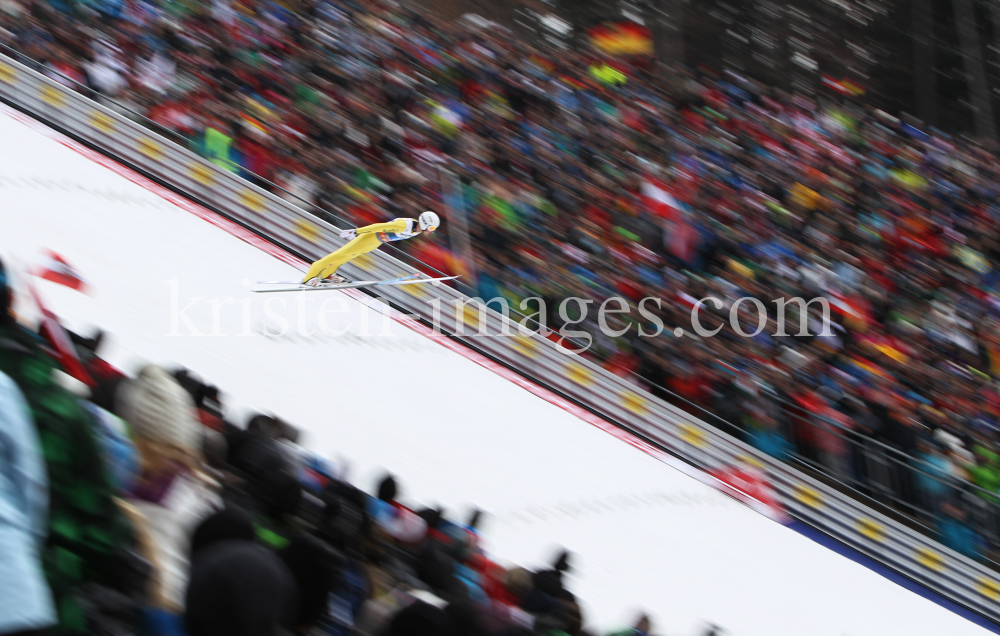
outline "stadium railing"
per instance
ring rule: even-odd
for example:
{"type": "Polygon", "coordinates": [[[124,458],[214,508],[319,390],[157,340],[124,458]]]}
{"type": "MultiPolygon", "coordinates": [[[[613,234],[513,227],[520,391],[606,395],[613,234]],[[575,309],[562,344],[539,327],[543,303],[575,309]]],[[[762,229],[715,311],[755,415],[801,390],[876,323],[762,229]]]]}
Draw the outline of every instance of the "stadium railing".
{"type": "MultiPolygon", "coordinates": [[[[575,355],[548,339],[520,331],[516,319],[505,317],[452,287],[415,286],[380,288],[379,296],[394,307],[426,323],[441,325],[442,331],[537,384],[558,393],[588,412],[637,436],[631,443],[656,454],[665,451],[707,472],[747,461],[765,472],[783,508],[790,515],[905,576],[995,622],[1000,622],[1000,579],[996,572],[951,550],[902,523],[867,506],[839,490],[761,452],[684,411],[657,398],[635,384],[575,355]],[[489,335],[473,335],[483,328],[489,335]]],[[[91,92],[73,90],[0,53],[0,100],[170,187],[187,198],[224,215],[306,260],[315,259],[343,245],[333,225],[191,152],[136,121],[124,117],[87,96],[91,92]]],[[[349,277],[389,279],[419,271],[389,253],[375,252],[344,268],[349,277]]],[[[885,464],[886,454],[868,456],[870,461],[885,464]]]]}

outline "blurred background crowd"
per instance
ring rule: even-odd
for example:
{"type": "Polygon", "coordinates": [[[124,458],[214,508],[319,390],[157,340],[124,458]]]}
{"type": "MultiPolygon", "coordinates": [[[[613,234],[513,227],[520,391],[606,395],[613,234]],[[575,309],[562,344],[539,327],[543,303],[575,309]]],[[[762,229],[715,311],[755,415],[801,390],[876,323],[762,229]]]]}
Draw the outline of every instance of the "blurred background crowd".
{"type": "MultiPolygon", "coordinates": [[[[611,326],[633,327],[621,338],[603,335],[592,310],[582,325],[594,338],[586,357],[778,458],[790,461],[921,529],[971,558],[994,562],[1000,536],[1000,486],[997,297],[998,162],[990,147],[876,110],[845,87],[822,94],[789,93],[733,73],[666,65],[647,55],[610,55],[600,50],[543,49],[482,21],[447,22],[391,3],[315,0],[301,2],[104,0],[0,3],[0,45],[18,59],[342,228],[437,210],[446,220],[436,240],[411,241],[395,254],[447,273],[461,273],[466,291],[487,301],[501,298],[555,331],[564,326],[555,309],[564,298],[625,298],[634,311],[611,326]],[[721,310],[704,309],[701,322],[709,328],[724,324],[737,298],[759,298],[769,311],[768,325],[754,337],[740,337],[727,327],[712,339],[690,334],[692,305],[709,294],[724,300],[721,310]],[[831,335],[775,336],[775,298],[826,298],[832,309],[831,335]],[[668,328],[656,338],[639,338],[635,304],[645,297],[661,299],[658,316],[668,328]]],[[[803,317],[790,314],[792,334],[801,318],[816,335],[823,324],[814,303],[803,317]]],[[[743,313],[745,332],[754,332],[757,314],[743,313]]]]}
{"type": "MultiPolygon", "coordinates": [[[[331,463],[298,445],[299,430],[275,416],[255,415],[241,428],[225,417],[220,391],[185,369],[168,370],[151,364],[130,378],[98,356],[104,334],[84,338],[48,322],[39,334],[25,328],[10,311],[13,297],[0,264],[0,563],[0,634],[83,634],[109,636],[278,636],[284,634],[374,636],[585,635],[583,609],[568,587],[573,561],[567,552],[554,553],[550,566],[534,570],[502,566],[483,550],[478,529],[484,515],[474,509],[462,520],[439,508],[409,508],[393,475],[385,475],[369,494],[346,480],[347,466],[331,463]],[[80,367],[77,380],[62,370],[70,358],[80,367]],[[57,332],[73,347],[59,349],[57,332]]],[[[640,614],[621,636],[650,635],[651,618],[640,614]]]]}

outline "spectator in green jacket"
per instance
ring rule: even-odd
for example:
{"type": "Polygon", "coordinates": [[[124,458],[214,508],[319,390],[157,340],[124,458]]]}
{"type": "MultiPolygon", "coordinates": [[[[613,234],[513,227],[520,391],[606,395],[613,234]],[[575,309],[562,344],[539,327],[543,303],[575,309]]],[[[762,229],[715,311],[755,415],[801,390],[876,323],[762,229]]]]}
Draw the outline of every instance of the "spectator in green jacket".
{"type": "Polygon", "coordinates": [[[94,584],[127,593],[134,592],[134,582],[123,581],[124,559],[114,558],[133,543],[131,527],[114,501],[112,489],[88,412],[74,395],[57,382],[55,361],[43,350],[41,339],[17,323],[10,311],[12,295],[0,262],[0,371],[11,378],[24,396],[36,426],[49,483],[48,537],[42,552],[43,568],[53,595],[59,623],[55,630],[58,635],[90,633],[85,586],[93,590],[94,584]]]}
{"type": "MultiPolygon", "coordinates": [[[[991,493],[998,493],[1000,489],[1000,468],[995,460],[997,456],[982,445],[977,445],[972,449],[977,463],[967,465],[966,468],[974,484],[980,488],[991,493]]],[[[995,496],[982,491],[976,491],[976,494],[988,502],[995,504],[1000,504],[1000,500],[995,496]]]]}

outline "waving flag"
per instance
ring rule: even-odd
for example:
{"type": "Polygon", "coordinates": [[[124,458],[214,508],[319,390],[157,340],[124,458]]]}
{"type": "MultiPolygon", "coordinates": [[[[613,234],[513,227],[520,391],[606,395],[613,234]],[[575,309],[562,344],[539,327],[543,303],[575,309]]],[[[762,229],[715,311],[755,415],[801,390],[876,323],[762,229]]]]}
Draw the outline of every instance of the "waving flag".
{"type": "Polygon", "coordinates": [[[641,196],[644,204],[647,209],[662,218],[673,218],[678,215],[680,207],[677,201],[667,190],[664,186],[656,182],[649,180],[644,180],[641,187],[641,196]]]}
{"type": "Polygon", "coordinates": [[[40,278],[66,286],[72,289],[86,293],[87,285],[81,275],[59,254],[50,250],[34,270],[33,273],[40,278]]]}
{"type": "Polygon", "coordinates": [[[651,55],[654,51],[654,47],[651,30],[633,22],[627,21],[606,22],[589,29],[588,33],[592,46],[612,55],[651,55]]]}
{"type": "Polygon", "coordinates": [[[665,246],[674,256],[683,261],[689,263],[694,260],[697,244],[697,232],[682,207],[663,185],[648,179],[643,181],[641,188],[641,197],[644,205],[647,210],[664,220],[665,226],[665,246]]]}
{"type": "Polygon", "coordinates": [[[858,294],[845,294],[832,290],[829,294],[829,301],[835,311],[843,316],[843,322],[849,327],[859,332],[864,333],[873,320],[871,305],[864,297],[858,294]]]}
{"type": "Polygon", "coordinates": [[[53,349],[53,355],[59,362],[66,373],[92,388],[96,386],[96,384],[77,355],[76,349],[68,334],[59,321],[57,316],[49,309],[35,287],[29,279],[24,282],[42,316],[38,332],[46,339],[53,349]]]}

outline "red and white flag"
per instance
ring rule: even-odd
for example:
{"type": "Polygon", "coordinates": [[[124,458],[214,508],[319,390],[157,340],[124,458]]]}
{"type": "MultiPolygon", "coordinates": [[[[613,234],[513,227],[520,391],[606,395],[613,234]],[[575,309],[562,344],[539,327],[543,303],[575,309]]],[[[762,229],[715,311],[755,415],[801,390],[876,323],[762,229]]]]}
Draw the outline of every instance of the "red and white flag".
{"type": "Polygon", "coordinates": [[[54,356],[60,363],[66,373],[92,388],[96,386],[96,384],[80,360],[68,334],[59,321],[56,315],[48,309],[41,296],[29,279],[25,281],[26,286],[42,315],[39,332],[52,346],[54,356]]]}
{"type": "Polygon", "coordinates": [[[698,234],[688,217],[687,212],[679,211],[677,219],[668,221],[666,246],[672,254],[686,263],[694,262],[698,241],[698,234]]]}
{"type": "Polygon", "coordinates": [[[680,207],[676,200],[662,184],[649,180],[644,180],[641,186],[641,195],[645,208],[662,218],[672,219],[679,215],[680,207]]]}
{"type": "Polygon", "coordinates": [[[32,273],[41,278],[86,293],[88,285],[79,273],[59,254],[53,251],[49,250],[46,255],[34,269],[32,273]]]}
{"type": "Polygon", "coordinates": [[[685,262],[690,263],[694,258],[697,245],[697,233],[680,205],[677,201],[664,186],[654,181],[648,179],[643,181],[641,188],[641,197],[646,208],[664,220],[666,232],[665,237],[665,247],[675,256],[685,262]]]}
{"type": "Polygon", "coordinates": [[[699,300],[687,293],[683,291],[677,291],[677,299],[679,303],[689,310],[693,309],[698,305],[699,300]]]}
{"type": "Polygon", "coordinates": [[[871,305],[863,296],[856,294],[844,294],[832,290],[829,294],[829,301],[836,313],[843,315],[845,323],[856,330],[864,332],[873,321],[871,305]]]}

